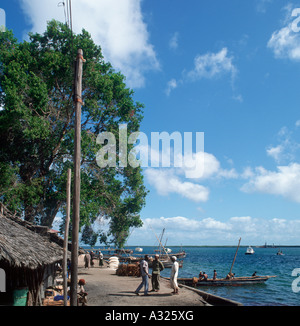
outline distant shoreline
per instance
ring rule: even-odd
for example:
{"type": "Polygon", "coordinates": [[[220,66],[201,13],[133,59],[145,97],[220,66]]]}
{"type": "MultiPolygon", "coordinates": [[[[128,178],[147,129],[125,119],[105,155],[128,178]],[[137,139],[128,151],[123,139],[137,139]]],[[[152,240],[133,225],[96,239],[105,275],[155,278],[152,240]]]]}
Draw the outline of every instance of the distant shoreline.
{"type": "MultiPolygon", "coordinates": [[[[235,248],[238,246],[234,245],[177,245],[179,246],[173,245],[167,246],[169,248],[221,248],[235,248]]],[[[300,248],[300,245],[277,245],[271,246],[273,245],[267,245],[266,247],[263,245],[251,245],[251,247],[256,248],[274,249],[283,248],[300,248]]],[[[85,245],[84,246],[80,246],[81,248],[86,249],[102,249],[100,248],[106,249],[111,248],[112,250],[116,248],[114,246],[108,247],[110,246],[95,246],[93,247],[85,245]]],[[[146,246],[141,245],[137,246],[133,245],[129,245],[124,247],[124,249],[140,247],[145,248],[152,248],[157,246],[144,245],[146,246]]],[[[240,248],[246,248],[249,246],[247,245],[241,245],[240,248]]]]}

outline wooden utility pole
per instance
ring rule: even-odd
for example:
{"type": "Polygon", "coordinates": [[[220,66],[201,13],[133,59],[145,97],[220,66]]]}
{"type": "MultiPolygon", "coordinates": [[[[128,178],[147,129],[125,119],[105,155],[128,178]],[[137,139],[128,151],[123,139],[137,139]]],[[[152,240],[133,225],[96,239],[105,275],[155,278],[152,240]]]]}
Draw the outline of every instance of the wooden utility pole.
{"type": "Polygon", "coordinates": [[[68,301],[67,298],[67,287],[68,289],[67,282],[67,263],[68,243],[69,229],[70,213],[71,193],[71,169],[68,169],[67,178],[66,194],[67,198],[66,203],[66,213],[65,228],[64,237],[63,258],[63,280],[64,300],[64,306],[67,306],[68,301]]]}
{"type": "Polygon", "coordinates": [[[234,258],[232,265],[230,270],[229,275],[233,272],[232,271],[236,258],[239,248],[241,240],[241,239],[240,237],[238,245],[234,258]]]}
{"type": "Polygon", "coordinates": [[[71,270],[71,295],[70,302],[71,306],[77,306],[77,294],[78,272],[78,246],[79,231],[80,209],[80,175],[81,153],[81,108],[83,104],[82,97],[82,82],[83,62],[85,62],[83,56],[83,52],[80,48],[78,51],[76,60],[74,93],[75,111],[75,137],[74,144],[75,142],[74,161],[74,183],[73,206],[72,236],[71,270]]]}

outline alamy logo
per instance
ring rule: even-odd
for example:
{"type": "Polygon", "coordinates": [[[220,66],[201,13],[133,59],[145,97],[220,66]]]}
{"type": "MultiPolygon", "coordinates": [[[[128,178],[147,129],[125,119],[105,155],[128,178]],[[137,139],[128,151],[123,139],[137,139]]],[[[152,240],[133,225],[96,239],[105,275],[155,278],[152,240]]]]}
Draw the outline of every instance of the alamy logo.
{"type": "Polygon", "coordinates": [[[300,279],[300,268],[295,268],[292,272],[291,276],[296,277],[292,283],[292,291],[295,293],[299,293],[300,291],[300,285],[299,287],[300,279]]]}
{"type": "Polygon", "coordinates": [[[4,270],[0,268],[0,293],[2,292],[6,292],[6,274],[4,270]]]}
{"type": "Polygon", "coordinates": [[[171,167],[184,169],[186,178],[199,178],[203,175],[204,169],[204,132],[197,132],[194,136],[192,132],[184,132],[183,136],[180,132],[174,132],[170,135],[168,132],[151,132],[151,142],[150,144],[147,135],[142,132],[136,132],[128,135],[126,123],[119,126],[119,133],[116,138],[112,132],[104,132],[99,134],[97,138],[97,144],[102,145],[96,156],[97,163],[99,167],[104,168],[108,167],[113,168],[119,167],[122,168],[129,166],[134,168],[138,167],[167,168],[171,167]],[[134,145],[134,147],[128,154],[128,145],[134,145]],[[196,142],[193,147],[193,137],[196,142]],[[119,148],[119,152],[117,155],[117,148],[119,148]]]}
{"type": "Polygon", "coordinates": [[[0,8],[0,32],[5,32],[6,28],[6,14],[4,9],[0,8]]]}
{"type": "Polygon", "coordinates": [[[293,32],[298,33],[300,31],[300,27],[298,25],[300,22],[300,8],[295,8],[292,13],[292,17],[296,17],[298,18],[294,19],[291,25],[291,28],[293,32]]]}

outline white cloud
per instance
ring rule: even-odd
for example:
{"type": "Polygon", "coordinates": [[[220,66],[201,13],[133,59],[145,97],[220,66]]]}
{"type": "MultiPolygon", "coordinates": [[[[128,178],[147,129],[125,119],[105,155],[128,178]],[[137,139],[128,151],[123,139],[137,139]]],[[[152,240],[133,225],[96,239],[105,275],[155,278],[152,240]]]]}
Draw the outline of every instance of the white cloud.
{"type": "Polygon", "coordinates": [[[300,60],[300,39],[298,34],[294,33],[291,29],[290,25],[288,26],[283,28],[278,31],[276,31],[273,33],[271,38],[268,43],[268,47],[274,50],[275,57],[280,58],[286,58],[297,61],[300,60]]]}
{"type": "Polygon", "coordinates": [[[291,6],[292,5],[288,5],[284,8],[286,12],[286,17],[284,25],[281,29],[275,31],[268,42],[267,46],[272,49],[276,58],[289,59],[293,61],[300,61],[300,35],[298,30],[297,32],[297,22],[294,10],[296,9],[291,6]]]}
{"type": "Polygon", "coordinates": [[[147,218],[143,219],[144,226],[135,233],[133,239],[129,239],[132,244],[148,244],[152,245],[155,241],[155,235],[151,232],[151,228],[158,235],[164,227],[166,229],[165,236],[168,240],[168,245],[215,245],[230,244],[236,245],[238,238],[242,237],[242,245],[262,245],[266,242],[280,244],[298,244],[300,228],[300,220],[288,220],[280,218],[266,219],[256,218],[249,216],[240,216],[232,217],[226,220],[222,220],[215,218],[209,217],[201,219],[193,218],[189,218],[182,216],[173,217],[147,218]]]}
{"type": "Polygon", "coordinates": [[[300,145],[296,140],[299,136],[294,134],[297,130],[298,125],[298,120],[295,125],[297,127],[293,130],[290,130],[286,127],[281,128],[277,135],[279,144],[275,146],[270,146],[266,149],[267,155],[273,158],[277,164],[283,165],[289,162],[295,161],[299,151],[300,145]]]}
{"type": "Polygon", "coordinates": [[[273,171],[267,169],[261,166],[255,168],[247,167],[241,175],[241,177],[249,181],[242,186],[241,190],[248,193],[256,192],[281,196],[290,200],[300,203],[300,164],[298,163],[300,145],[296,140],[299,136],[294,134],[298,132],[299,119],[292,130],[286,127],[282,127],[277,134],[279,144],[274,146],[269,146],[266,150],[267,155],[271,157],[275,160],[277,166],[277,170],[273,171]]]}
{"type": "Polygon", "coordinates": [[[172,79],[167,83],[167,87],[165,93],[166,91],[167,96],[169,96],[172,90],[176,89],[178,87],[178,83],[177,83],[176,79],[172,79]]]}
{"type": "Polygon", "coordinates": [[[178,43],[179,33],[177,32],[175,32],[171,38],[169,42],[169,47],[174,50],[176,50],[178,47],[178,43]]]}
{"type": "MultiPolygon", "coordinates": [[[[231,179],[239,177],[234,169],[227,170],[222,168],[220,163],[214,155],[204,152],[193,153],[193,157],[187,156],[181,158],[184,163],[182,167],[174,168],[176,167],[164,168],[151,168],[145,169],[145,176],[149,184],[155,188],[159,195],[166,196],[174,193],[195,202],[205,202],[209,200],[210,191],[208,187],[202,184],[205,181],[213,179],[231,179]],[[188,168],[194,165],[192,164],[196,160],[204,163],[204,166],[196,164],[193,168],[188,168]],[[189,177],[190,181],[185,181],[185,177],[188,173],[189,177]]],[[[154,152],[154,157],[159,158],[159,153],[154,152]]]]}
{"type": "Polygon", "coordinates": [[[158,229],[166,228],[166,229],[171,231],[179,229],[184,232],[185,231],[197,232],[205,230],[216,231],[216,230],[223,231],[227,231],[231,229],[231,226],[223,222],[216,220],[212,218],[206,218],[201,220],[191,219],[185,218],[187,217],[178,216],[176,217],[172,217],[166,218],[164,217],[151,219],[149,218],[144,220],[144,227],[150,226],[154,226],[158,229]]]}
{"type": "Polygon", "coordinates": [[[195,57],[194,64],[194,69],[187,74],[188,78],[192,80],[195,80],[203,78],[211,79],[217,77],[221,76],[222,74],[227,73],[231,74],[231,75],[234,80],[237,70],[233,63],[233,57],[228,56],[228,48],[223,48],[217,53],[213,53],[209,52],[203,55],[199,55],[195,57]]]}
{"type": "Polygon", "coordinates": [[[261,167],[255,169],[255,172],[248,182],[241,189],[245,192],[258,192],[282,196],[296,202],[300,203],[300,164],[296,163],[292,163],[287,166],[278,166],[276,171],[269,171],[261,167]]]}
{"type": "MultiPolygon", "coordinates": [[[[211,52],[201,55],[197,55],[194,60],[194,68],[189,71],[184,70],[182,73],[182,78],[177,80],[173,79],[168,82],[166,90],[166,94],[170,95],[171,91],[180,85],[189,82],[193,82],[202,79],[213,79],[221,77],[225,74],[229,74],[231,78],[232,89],[234,90],[234,83],[238,70],[233,63],[234,57],[228,54],[228,49],[225,47],[216,53],[211,52]]],[[[241,94],[239,94],[232,97],[235,101],[243,102],[243,98],[241,94]]]]}
{"type": "MultiPolygon", "coordinates": [[[[141,0],[78,0],[72,2],[73,22],[73,28],[76,33],[80,33],[82,28],[85,28],[92,36],[95,42],[101,46],[106,60],[110,61],[115,68],[123,73],[127,78],[128,85],[131,87],[141,87],[145,85],[145,80],[144,73],[150,69],[159,69],[159,65],[153,45],[149,42],[149,34],[147,30],[147,26],[144,21],[141,6],[141,0]]],[[[22,8],[32,26],[32,31],[41,33],[45,30],[47,21],[54,19],[65,21],[63,8],[58,7],[58,1],[54,0],[21,0],[22,8]]]]}
{"type": "Polygon", "coordinates": [[[283,146],[281,145],[279,145],[275,147],[271,147],[267,149],[267,154],[272,157],[277,161],[279,161],[282,153],[283,151],[283,146]]]}
{"type": "Polygon", "coordinates": [[[229,219],[229,223],[231,226],[231,230],[238,232],[246,233],[248,234],[253,233],[254,235],[257,230],[257,226],[258,220],[251,218],[253,217],[248,216],[244,216],[242,217],[233,217],[229,219]]]}
{"type": "Polygon", "coordinates": [[[254,176],[254,173],[252,168],[250,167],[247,167],[243,169],[245,170],[240,174],[242,175],[240,175],[242,179],[249,179],[254,176]]]}
{"type": "Polygon", "coordinates": [[[182,181],[175,175],[173,170],[165,169],[148,169],[145,171],[145,175],[148,181],[157,191],[159,195],[166,196],[172,193],[178,194],[185,198],[189,199],[195,202],[206,202],[209,197],[209,192],[208,188],[198,184],[190,182],[182,181]]]}
{"type": "Polygon", "coordinates": [[[204,152],[193,153],[193,157],[184,157],[185,164],[182,169],[186,175],[188,171],[191,179],[205,180],[208,179],[215,178],[234,179],[238,177],[238,174],[234,168],[230,169],[230,170],[222,168],[220,163],[216,157],[212,154],[204,152]],[[200,164],[193,166],[193,161],[203,162],[204,166],[200,164]]]}

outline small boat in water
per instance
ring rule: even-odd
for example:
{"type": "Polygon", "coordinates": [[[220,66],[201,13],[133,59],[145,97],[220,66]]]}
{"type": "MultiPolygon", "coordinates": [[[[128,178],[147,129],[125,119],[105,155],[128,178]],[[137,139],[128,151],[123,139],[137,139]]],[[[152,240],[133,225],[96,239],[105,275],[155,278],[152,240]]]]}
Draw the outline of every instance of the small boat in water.
{"type": "MultiPolygon", "coordinates": [[[[178,278],[178,282],[184,285],[196,287],[205,286],[239,286],[248,285],[261,284],[265,282],[270,278],[273,278],[277,276],[256,276],[256,272],[251,276],[237,277],[236,278],[232,272],[233,268],[237,255],[240,246],[241,238],[240,238],[234,258],[232,263],[231,268],[226,278],[215,278],[209,279],[206,275],[206,279],[201,277],[205,277],[205,275],[201,275],[200,278],[195,277],[191,278],[178,278]]],[[[249,254],[253,254],[254,250],[249,246],[247,252],[250,247],[253,250],[249,250],[249,254]]]]}
{"type": "Polygon", "coordinates": [[[250,255],[254,254],[254,251],[252,247],[250,246],[249,246],[246,251],[245,253],[246,255],[250,255]]]}
{"type": "Polygon", "coordinates": [[[268,280],[268,279],[276,277],[276,276],[248,276],[244,277],[236,277],[228,279],[228,278],[213,279],[201,280],[199,282],[199,279],[195,277],[193,278],[178,278],[178,283],[189,286],[197,287],[204,286],[240,286],[247,285],[262,284],[268,280]]]}
{"type": "Polygon", "coordinates": [[[139,247],[138,247],[134,249],[136,250],[134,251],[139,252],[143,252],[143,248],[139,247]]]}
{"type": "Polygon", "coordinates": [[[182,252],[168,254],[164,253],[160,253],[159,251],[154,251],[158,254],[159,254],[160,259],[166,260],[167,258],[168,260],[168,257],[174,256],[178,259],[184,259],[186,256],[186,252],[184,251],[180,251],[182,252]]]}

